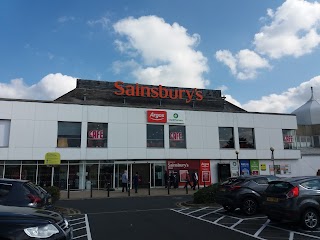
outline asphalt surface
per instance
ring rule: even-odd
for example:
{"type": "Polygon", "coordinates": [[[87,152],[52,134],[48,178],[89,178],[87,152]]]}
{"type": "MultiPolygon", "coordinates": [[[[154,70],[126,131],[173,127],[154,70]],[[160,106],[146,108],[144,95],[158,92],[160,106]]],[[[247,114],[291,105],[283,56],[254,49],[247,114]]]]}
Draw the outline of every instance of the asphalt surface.
{"type": "Polygon", "coordinates": [[[165,239],[170,240],[182,239],[186,240],[205,239],[212,238],[216,240],[231,240],[235,239],[248,240],[256,239],[254,238],[229,229],[193,218],[177,212],[184,209],[178,203],[190,201],[193,196],[164,196],[160,197],[141,197],[102,199],[71,200],[59,201],[57,205],[63,207],[81,210],[81,214],[69,216],[69,219],[80,219],[82,222],[77,225],[73,226],[77,230],[74,234],[75,239],[101,240],[110,239],[124,240],[133,239],[148,239],[161,240],[165,239]],[[87,218],[87,222],[81,220],[87,218]]]}

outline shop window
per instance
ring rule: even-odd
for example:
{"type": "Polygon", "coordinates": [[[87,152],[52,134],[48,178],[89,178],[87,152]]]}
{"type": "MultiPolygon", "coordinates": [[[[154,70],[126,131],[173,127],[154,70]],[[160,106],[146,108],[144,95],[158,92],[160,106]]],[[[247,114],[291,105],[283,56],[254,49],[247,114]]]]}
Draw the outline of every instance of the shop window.
{"type": "Polygon", "coordinates": [[[296,130],[292,130],[284,129],[282,131],[283,139],[284,149],[295,149],[296,143],[295,138],[296,140],[296,130]]]}
{"type": "Polygon", "coordinates": [[[234,148],[234,135],[233,128],[231,127],[219,127],[219,138],[220,148],[234,148]]]}
{"type": "Polygon", "coordinates": [[[80,147],[81,145],[81,123],[75,122],[58,122],[58,132],[57,147],[65,148],[70,147],[80,147]]]}
{"type": "Polygon", "coordinates": [[[246,148],[255,149],[254,133],[254,129],[252,128],[238,128],[239,138],[239,142],[240,148],[246,148]]]}
{"type": "Polygon", "coordinates": [[[164,148],[164,125],[157,125],[147,124],[147,147],[150,148],[164,148]]]}
{"type": "Polygon", "coordinates": [[[185,126],[171,126],[173,125],[169,126],[169,142],[170,148],[186,148],[186,133],[185,126]]]}
{"type": "Polygon", "coordinates": [[[88,123],[87,138],[87,147],[101,147],[106,148],[107,146],[108,128],[108,124],[106,123],[88,123]]]}
{"type": "Polygon", "coordinates": [[[0,120],[0,147],[8,147],[9,145],[10,126],[11,121],[9,120],[0,120]]]}

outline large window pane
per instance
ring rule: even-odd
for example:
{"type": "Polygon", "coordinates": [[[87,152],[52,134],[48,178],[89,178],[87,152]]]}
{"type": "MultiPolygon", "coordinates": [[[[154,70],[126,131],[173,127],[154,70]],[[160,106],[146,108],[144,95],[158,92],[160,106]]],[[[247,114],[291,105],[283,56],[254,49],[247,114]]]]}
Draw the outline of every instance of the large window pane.
{"type": "Polygon", "coordinates": [[[87,142],[87,147],[107,147],[108,126],[108,124],[106,123],[88,123],[87,142]]]}
{"type": "Polygon", "coordinates": [[[81,145],[81,123],[73,122],[58,122],[58,137],[57,146],[60,147],[80,147],[81,145]]]}
{"type": "Polygon", "coordinates": [[[150,148],[164,148],[164,126],[162,125],[154,125],[148,124],[147,127],[147,147],[150,148]]]}
{"type": "Polygon", "coordinates": [[[252,128],[240,128],[238,129],[239,137],[239,142],[240,148],[249,148],[253,149],[255,148],[254,133],[254,129],[252,128]]]}
{"type": "Polygon", "coordinates": [[[170,148],[186,148],[186,133],[185,126],[169,126],[169,138],[170,148]]]}
{"type": "Polygon", "coordinates": [[[292,130],[284,129],[282,130],[283,138],[284,149],[296,149],[296,140],[295,142],[296,136],[296,130],[292,130]]]}
{"type": "Polygon", "coordinates": [[[219,138],[220,148],[234,148],[234,139],[233,128],[231,127],[219,127],[219,138]]]}
{"type": "Polygon", "coordinates": [[[8,147],[9,145],[10,126],[10,120],[0,120],[0,147],[8,147]]]}

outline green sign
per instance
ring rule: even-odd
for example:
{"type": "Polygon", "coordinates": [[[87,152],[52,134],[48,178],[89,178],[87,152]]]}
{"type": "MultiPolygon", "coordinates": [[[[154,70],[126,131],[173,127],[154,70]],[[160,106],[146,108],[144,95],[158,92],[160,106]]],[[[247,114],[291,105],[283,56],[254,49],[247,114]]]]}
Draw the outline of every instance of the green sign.
{"type": "Polygon", "coordinates": [[[251,175],[259,175],[259,160],[250,160],[250,167],[251,175]]]}
{"type": "Polygon", "coordinates": [[[47,165],[60,165],[61,161],[60,157],[60,153],[56,152],[49,152],[45,154],[45,159],[44,164],[47,165]]]}

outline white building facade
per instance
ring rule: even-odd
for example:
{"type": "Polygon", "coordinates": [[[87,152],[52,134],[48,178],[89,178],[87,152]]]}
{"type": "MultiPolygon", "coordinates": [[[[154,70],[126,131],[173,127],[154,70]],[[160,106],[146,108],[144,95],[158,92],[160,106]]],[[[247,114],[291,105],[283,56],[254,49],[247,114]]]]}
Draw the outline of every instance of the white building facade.
{"type": "MultiPolygon", "coordinates": [[[[93,99],[94,94],[81,85],[82,81],[88,82],[90,80],[78,80],[77,89],[52,102],[43,101],[0,99],[0,177],[29,179],[40,185],[54,185],[66,190],[68,185],[73,189],[85,189],[89,181],[95,189],[105,188],[107,184],[114,188],[120,187],[121,173],[128,169],[130,180],[136,171],[142,177],[141,186],[160,187],[165,185],[164,172],[172,173],[178,178],[179,186],[183,186],[186,172],[198,171],[201,185],[213,183],[223,179],[225,175],[252,174],[274,174],[274,169],[277,175],[290,176],[301,175],[299,168],[300,151],[295,148],[294,140],[297,127],[296,116],[291,114],[253,113],[238,110],[218,111],[202,106],[195,99],[190,108],[174,103],[175,99],[170,99],[171,106],[154,97],[149,100],[161,102],[154,105],[147,104],[130,105],[131,98],[141,100],[136,96],[118,96],[116,90],[109,91],[118,102],[107,102],[103,104],[93,99]],[[60,153],[61,163],[55,166],[47,166],[44,161],[45,155],[52,152],[60,153]],[[76,100],[69,96],[78,94],[80,90],[87,92],[76,100]]],[[[91,84],[96,89],[102,82],[93,80],[91,84]]],[[[114,84],[108,82],[110,90],[114,84]]],[[[222,99],[224,108],[226,100],[222,99]]],[[[229,102],[229,109],[233,107],[229,102]]]]}

